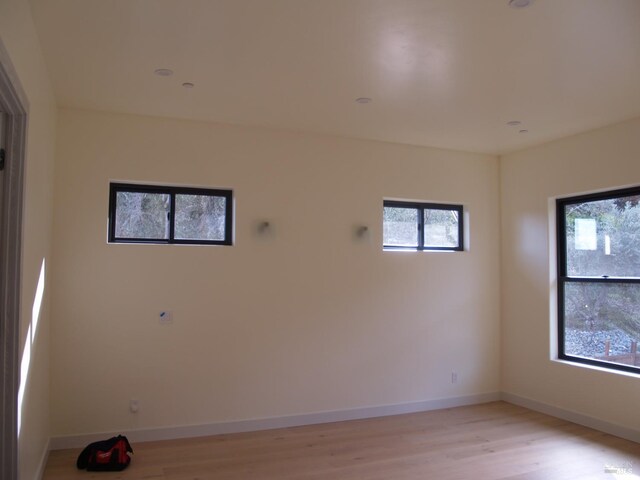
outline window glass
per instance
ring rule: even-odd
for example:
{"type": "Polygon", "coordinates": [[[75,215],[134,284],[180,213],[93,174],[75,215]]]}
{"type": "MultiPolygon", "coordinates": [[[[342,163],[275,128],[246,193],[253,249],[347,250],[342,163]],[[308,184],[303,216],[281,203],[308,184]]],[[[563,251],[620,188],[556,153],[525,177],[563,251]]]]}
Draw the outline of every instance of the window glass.
{"type": "Polygon", "coordinates": [[[418,225],[419,211],[415,208],[384,207],[383,218],[383,243],[388,246],[411,247],[418,247],[418,225]]]}
{"type": "Polygon", "coordinates": [[[640,276],[640,215],[639,196],[627,196],[619,198],[583,202],[566,205],[564,209],[566,232],[566,246],[567,274],[571,276],[640,276]]]}
{"type": "Polygon", "coordinates": [[[109,243],[136,243],[232,245],[233,211],[232,190],[112,183],[110,187],[109,206],[108,239],[109,243]]]}
{"type": "Polygon", "coordinates": [[[454,210],[432,209],[424,208],[424,247],[455,247],[459,245],[458,212],[454,210]]]}
{"type": "Polygon", "coordinates": [[[640,373],[640,357],[637,351],[637,344],[640,339],[640,243],[640,188],[635,188],[557,200],[558,238],[558,347],[559,358],[640,373]]]}
{"type": "Polygon", "coordinates": [[[115,218],[115,235],[120,238],[141,239],[169,239],[169,225],[168,216],[170,205],[170,198],[169,194],[132,192],[120,191],[117,195],[115,218]]]}
{"type": "Polygon", "coordinates": [[[462,219],[463,205],[457,205],[425,203],[393,200],[384,200],[383,205],[383,249],[412,249],[422,251],[460,251],[464,250],[462,235],[463,227],[462,219]]]}
{"type": "Polygon", "coordinates": [[[225,230],[226,198],[220,196],[176,194],[175,217],[175,239],[201,240],[224,240],[225,230]]]}
{"type": "Polygon", "coordinates": [[[638,318],[638,309],[640,298],[640,284],[568,282],[565,286],[564,348],[567,355],[573,355],[613,363],[635,365],[640,356],[635,354],[634,343],[640,340],[640,322],[638,318]]]}

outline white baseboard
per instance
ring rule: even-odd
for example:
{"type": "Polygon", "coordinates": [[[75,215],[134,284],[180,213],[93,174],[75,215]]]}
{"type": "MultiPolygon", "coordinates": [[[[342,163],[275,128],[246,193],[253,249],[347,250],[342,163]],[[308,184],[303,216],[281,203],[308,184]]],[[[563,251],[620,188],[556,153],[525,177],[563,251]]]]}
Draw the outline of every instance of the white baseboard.
{"type": "Polygon", "coordinates": [[[501,400],[552,416],[559,418],[597,430],[638,443],[640,443],[640,431],[639,431],[593,417],[544,403],[528,398],[509,393],[501,392],[501,400]]]}
{"type": "Polygon", "coordinates": [[[343,421],[411,413],[485,403],[500,400],[502,395],[498,392],[491,392],[472,395],[446,398],[416,402],[341,410],[277,417],[221,422],[209,424],[145,429],[126,431],[52,437],[50,444],[51,450],[70,448],[81,448],[92,442],[105,439],[118,434],[126,435],[131,442],[152,441],[215,435],[219,434],[236,433],[343,421]]]}

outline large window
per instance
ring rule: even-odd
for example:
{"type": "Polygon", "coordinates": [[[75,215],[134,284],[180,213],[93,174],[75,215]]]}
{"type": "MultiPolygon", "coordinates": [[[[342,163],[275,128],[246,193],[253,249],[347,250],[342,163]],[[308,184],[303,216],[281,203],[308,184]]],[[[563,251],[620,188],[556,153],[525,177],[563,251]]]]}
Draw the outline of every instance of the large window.
{"type": "Polygon", "coordinates": [[[383,201],[383,248],[389,249],[434,250],[457,251],[463,250],[463,222],[462,217],[463,207],[459,205],[438,204],[397,201],[383,201]]]}
{"type": "Polygon", "coordinates": [[[135,243],[160,243],[232,245],[232,225],[233,211],[232,192],[227,190],[157,186],[113,183],[110,186],[108,242],[135,243]]]}
{"type": "Polygon", "coordinates": [[[557,200],[558,246],[558,280],[559,358],[616,369],[640,373],[640,357],[637,350],[637,344],[640,339],[640,187],[557,200]]]}

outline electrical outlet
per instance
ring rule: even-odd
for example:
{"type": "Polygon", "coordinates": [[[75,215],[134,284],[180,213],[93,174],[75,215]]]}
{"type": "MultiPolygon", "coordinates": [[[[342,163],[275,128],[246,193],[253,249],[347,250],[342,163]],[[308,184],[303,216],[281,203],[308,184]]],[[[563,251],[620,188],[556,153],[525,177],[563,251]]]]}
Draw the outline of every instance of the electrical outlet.
{"type": "Polygon", "coordinates": [[[452,372],[451,375],[451,382],[452,384],[456,384],[458,380],[458,376],[457,372],[452,372]]]}
{"type": "Polygon", "coordinates": [[[130,412],[133,413],[138,413],[139,409],[139,401],[136,399],[131,399],[130,402],[130,412]]]}

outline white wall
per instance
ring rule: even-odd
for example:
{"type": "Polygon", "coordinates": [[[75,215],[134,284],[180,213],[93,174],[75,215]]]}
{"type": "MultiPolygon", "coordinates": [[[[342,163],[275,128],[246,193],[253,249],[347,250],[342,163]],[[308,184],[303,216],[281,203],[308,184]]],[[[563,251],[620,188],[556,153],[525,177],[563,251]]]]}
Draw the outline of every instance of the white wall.
{"type": "Polygon", "coordinates": [[[561,196],[640,184],[640,119],[553,142],[545,145],[501,158],[502,253],[502,388],[505,392],[640,432],[640,417],[637,411],[637,400],[640,396],[640,384],[636,376],[608,372],[551,360],[553,340],[550,334],[555,325],[549,318],[555,311],[555,305],[550,299],[555,290],[554,271],[550,266],[554,260],[554,243],[549,241],[556,226],[549,226],[549,200],[561,196]]]}
{"type": "Polygon", "coordinates": [[[499,266],[498,161],[495,157],[324,136],[164,119],[63,109],[59,112],[54,239],[54,288],[52,344],[52,427],[54,436],[199,424],[392,404],[499,391],[499,266]],[[237,203],[234,247],[127,245],[106,244],[109,180],[233,188],[237,203]],[[382,201],[384,196],[465,204],[470,220],[470,251],[459,253],[382,252],[381,244],[382,201]],[[264,219],[273,223],[273,234],[264,238],[256,234],[256,224],[264,219]],[[356,241],[353,232],[358,225],[369,225],[372,235],[368,241],[356,241]],[[156,315],[166,309],[173,311],[174,325],[160,326],[156,315]],[[139,399],[141,412],[135,415],[128,412],[129,398],[139,399]],[[452,386],[450,374],[457,370],[459,382],[452,386]]]}
{"type": "Polygon", "coordinates": [[[28,2],[23,0],[1,0],[0,5],[0,39],[9,56],[29,103],[25,179],[26,185],[25,192],[22,271],[20,337],[22,362],[25,367],[21,381],[24,385],[25,396],[21,406],[21,427],[19,441],[19,475],[22,480],[36,478],[46,455],[50,433],[49,414],[49,313],[50,275],[44,274],[44,292],[38,320],[33,317],[43,260],[49,265],[51,246],[53,173],[55,142],[56,106],[33,23],[28,2]]]}

